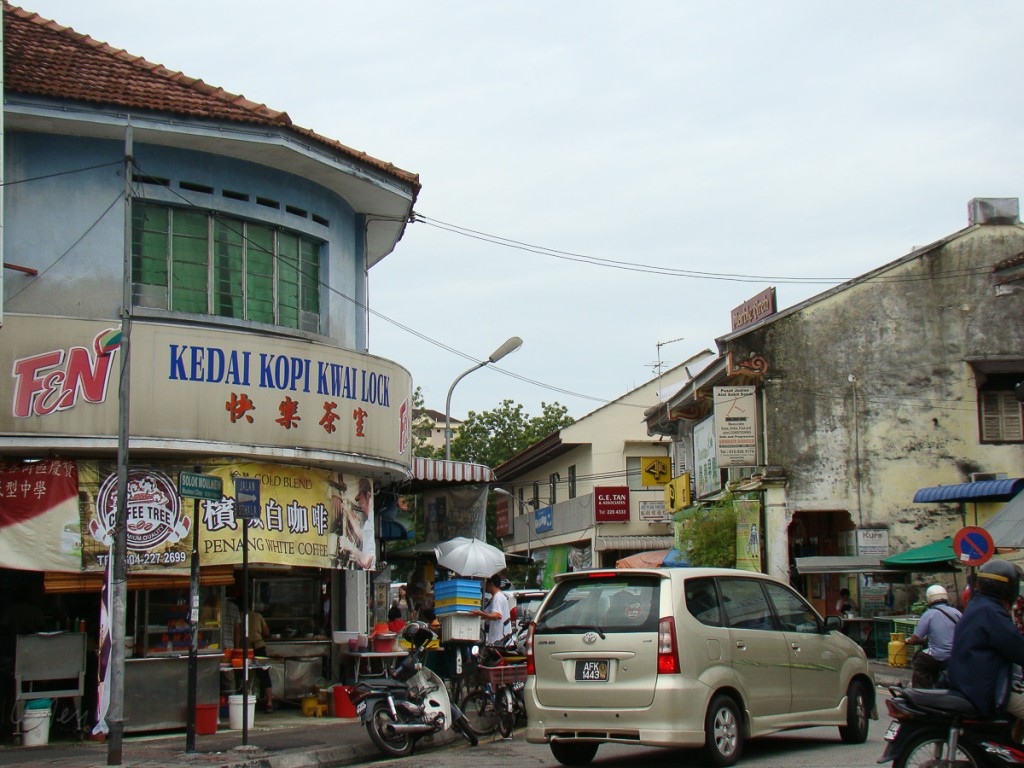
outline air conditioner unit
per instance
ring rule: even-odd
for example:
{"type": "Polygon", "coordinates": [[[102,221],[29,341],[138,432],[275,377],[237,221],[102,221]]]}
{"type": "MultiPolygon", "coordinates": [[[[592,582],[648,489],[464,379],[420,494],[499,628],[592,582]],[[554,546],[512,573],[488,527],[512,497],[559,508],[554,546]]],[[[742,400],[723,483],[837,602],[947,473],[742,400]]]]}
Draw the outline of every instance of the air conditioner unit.
{"type": "Polygon", "coordinates": [[[1008,479],[1008,474],[1004,472],[979,472],[975,473],[971,473],[971,482],[976,482],[1000,480],[1008,479]]]}

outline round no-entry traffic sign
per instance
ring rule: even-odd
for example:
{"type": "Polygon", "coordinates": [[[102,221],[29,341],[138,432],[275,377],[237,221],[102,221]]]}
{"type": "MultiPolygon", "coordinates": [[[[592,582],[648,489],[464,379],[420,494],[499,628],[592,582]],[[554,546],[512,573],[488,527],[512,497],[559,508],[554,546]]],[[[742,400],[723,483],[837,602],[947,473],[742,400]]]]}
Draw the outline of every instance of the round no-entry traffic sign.
{"type": "Polygon", "coordinates": [[[970,566],[980,566],[989,560],[995,552],[994,542],[989,532],[985,528],[971,526],[963,528],[956,533],[953,540],[953,548],[960,562],[970,566]]]}

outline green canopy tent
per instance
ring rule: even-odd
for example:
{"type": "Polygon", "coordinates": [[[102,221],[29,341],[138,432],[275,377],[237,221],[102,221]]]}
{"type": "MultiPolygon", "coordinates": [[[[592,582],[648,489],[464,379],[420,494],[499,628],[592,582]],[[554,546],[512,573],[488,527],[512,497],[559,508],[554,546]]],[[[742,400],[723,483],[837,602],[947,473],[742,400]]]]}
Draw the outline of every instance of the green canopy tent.
{"type": "Polygon", "coordinates": [[[953,537],[947,537],[939,541],[911,549],[883,560],[882,564],[887,568],[906,570],[929,573],[943,572],[948,573],[955,573],[960,570],[957,557],[953,547],[953,537]]]}
{"type": "Polygon", "coordinates": [[[941,540],[909,550],[885,559],[881,562],[885,567],[908,572],[931,573],[952,573],[955,593],[959,595],[960,591],[956,576],[960,569],[956,553],[953,547],[953,537],[947,537],[941,540]]]}

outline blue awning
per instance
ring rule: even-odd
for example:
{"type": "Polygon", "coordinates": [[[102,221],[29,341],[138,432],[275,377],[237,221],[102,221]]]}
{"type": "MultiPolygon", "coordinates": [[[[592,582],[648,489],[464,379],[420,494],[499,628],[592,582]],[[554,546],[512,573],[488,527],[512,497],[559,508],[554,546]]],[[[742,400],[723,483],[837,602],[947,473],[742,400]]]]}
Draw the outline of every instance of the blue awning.
{"type": "Polygon", "coordinates": [[[989,480],[949,485],[928,487],[917,490],[913,498],[914,503],[926,503],[960,501],[1007,501],[1015,496],[1024,489],[1024,477],[1013,479],[989,480]]]}

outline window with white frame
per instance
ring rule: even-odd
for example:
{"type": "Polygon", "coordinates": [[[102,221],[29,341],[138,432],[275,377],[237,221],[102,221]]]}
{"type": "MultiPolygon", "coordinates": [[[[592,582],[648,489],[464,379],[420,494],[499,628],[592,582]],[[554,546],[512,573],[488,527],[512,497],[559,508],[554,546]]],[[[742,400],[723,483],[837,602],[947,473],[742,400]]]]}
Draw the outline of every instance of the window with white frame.
{"type": "Polygon", "coordinates": [[[320,332],[320,266],[322,242],[281,228],[204,211],[136,201],[132,207],[133,228],[132,275],[135,305],[254,321],[316,332],[320,332]]]}
{"type": "Polygon", "coordinates": [[[646,490],[643,485],[642,470],[642,457],[627,457],[626,464],[628,487],[631,491],[637,491],[646,490]]]}

